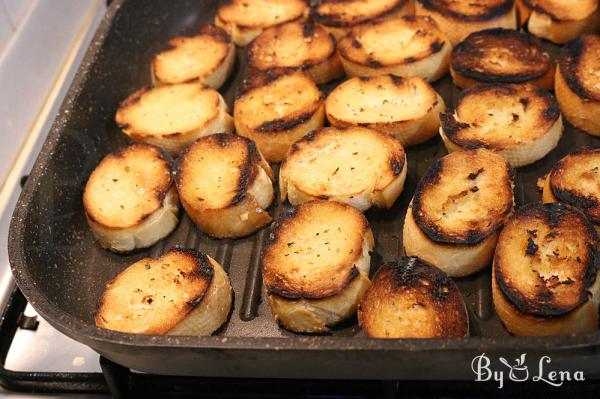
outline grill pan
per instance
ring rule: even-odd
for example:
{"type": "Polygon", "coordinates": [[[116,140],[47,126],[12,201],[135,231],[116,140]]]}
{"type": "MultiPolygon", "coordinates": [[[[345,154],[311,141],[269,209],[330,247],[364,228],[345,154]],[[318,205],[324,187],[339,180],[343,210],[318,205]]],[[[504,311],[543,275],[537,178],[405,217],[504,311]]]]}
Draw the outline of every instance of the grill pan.
{"type": "MultiPolygon", "coordinates": [[[[498,355],[512,359],[524,352],[531,363],[544,355],[551,356],[553,370],[583,370],[586,376],[600,374],[600,332],[571,336],[540,338],[516,338],[507,333],[494,312],[490,287],[491,267],[473,276],[456,280],[468,306],[472,337],[460,339],[426,339],[376,340],[365,337],[353,319],[323,335],[300,335],[281,330],[272,318],[267,304],[262,299],[259,253],[270,230],[266,228],[249,237],[236,240],[213,240],[199,232],[184,214],[175,232],[152,248],[127,255],[117,255],[102,249],[96,244],[86,222],[82,205],[82,192],[88,176],[104,155],[127,144],[127,140],[114,123],[114,115],[119,102],[136,89],[150,83],[149,63],[153,54],[162,49],[170,37],[194,32],[201,23],[212,21],[218,2],[213,0],[146,1],[118,0],[111,5],[85,57],[21,195],[11,223],[9,249],[11,265],[17,284],[33,307],[56,328],[70,337],[89,346],[108,359],[135,370],[160,374],[241,377],[359,379],[473,379],[471,359],[484,352],[496,363],[498,355]],[[235,302],[229,321],[212,337],[145,336],[126,334],[95,328],[92,315],[105,284],[128,265],[144,257],[157,256],[174,245],[196,248],[214,257],[229,273],[235,293],[235,302]]],[[[402,221],[418,179],[434,160],[446,154],[442,141],[437,137],[429,142],[407,150],[408,172],[405,190],[391,210],[370,209],[366,214],[374,232],[376,243],[372,271],[382,262],[402,256],[402,221]]],[[[558,147],[540,162],[517,170],[515,192],[518,205],[540,199],[535,180],[546,173],[559,158],[581,146],[598,146],[599,140],[575,129],[566,122],[566,129],[558,147]]],[[[221,91],[231,107],[236,88],[246,71],[243,50],[237,49],[236,70],[221,91]]],[[[459,90],[446,77],[434,85],[449,105],[455,104],[459,90]]],[[[271,209],[275,216],[285,211],[286,206],[275,204],[271,209]]],[[[555,56],[558,48],[545,42],[545,49],[555,56]]],[[[327,93],[334,84],[322,88],[327,93]]]]}

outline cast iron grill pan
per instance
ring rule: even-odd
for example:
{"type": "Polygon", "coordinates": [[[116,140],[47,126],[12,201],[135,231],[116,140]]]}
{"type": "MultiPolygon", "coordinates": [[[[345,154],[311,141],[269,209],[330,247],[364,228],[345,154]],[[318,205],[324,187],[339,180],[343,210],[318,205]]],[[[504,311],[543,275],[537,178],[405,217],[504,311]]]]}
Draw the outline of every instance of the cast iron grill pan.
{"type": "MultiPolygon", "coordinates": [[[[249,237],[236,240],[214,240],[199,232],[185,214],[175,232],[152,248],[127,255],[117,255],[102,249],[96,244],[86,222],[82,205],[82,191],[89,174],[104,156],[129,143],[113,120],[119,102],[135,90],[150,83],[149,65],[152,55],[164,47],[168,39],[179,34],[192,34],[201,23],[212,22],[218,2],[213,0],[150,1],[120,0],[113,3],[97,32],[22,193],[12,220],[9,247],[11,264],[17,283],[33,307],[56,328],[76,340],[88,345],[111,360],[137,370],[162,374],[250,377],[409,379],[472,378],[470,362],[473,356],[482,353],[507,357],[527,352],[530,358],[544,354],[552,355],[553,366],[593,373],[600,371],[600,362],[589,360],[600,348],[600,332],[572,337],[516,338],[508,335],[494,312],[490,288],[490,268],[470,277],[456,280],[468,305],[472,338],[452,340],[374,340],[366,338],[352,319],[325,335],[300,335],[281,330],[272,318],[266,301],[261,300],[262,285],[259,267],[259,253],[270,230],[266,228],[249,237]],[[95,328],[93,314],[105,284],[128,265],[144,257],[157,256],[175,245],[196,248],[215,258],[230,275],[235,295],[234,307],[229,320],[213,337],[180,337],[128,335],[95,328]]],[[[434,160],[447,154],[441,140],[436,138],[427,143],[407,150],[408,176],[403,194],[391,210],[370,209],[366,214],[374,232],[376,243],[372,271],[382,262],[402,255],[402,221],[418,180],[434,160]]],[[[546,173],[557,160],[578,147],[598,145],[598,140],[575,129],[568,124],[558,148],[536,164],[518,170],[516,177],[516,204],[540,200],[535,180],[546,173]]],[[[235,72],[220,91],[231,107],[236,88],[245,75],[246,68],[243,51],[238,48],[235,72]]],[[[459,91],[448,76],[434,85],[448,105],[455,104],[459,91]]],[[[276,217],[290,207],[276,202],[270,210],[276,217]]],[[[558,49],[545,42],[548,51],[554,56],[558,49]]],[[[340,82],[321,87],[326,93],[340,82]]]]}

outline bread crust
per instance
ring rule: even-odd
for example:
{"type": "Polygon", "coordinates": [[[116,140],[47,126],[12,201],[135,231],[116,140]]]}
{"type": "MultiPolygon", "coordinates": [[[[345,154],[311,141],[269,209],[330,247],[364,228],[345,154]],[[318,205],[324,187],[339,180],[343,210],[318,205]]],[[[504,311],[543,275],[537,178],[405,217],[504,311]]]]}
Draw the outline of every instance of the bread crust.
{"type": "Polygon", "coordinates": [[[309,8],[308,3],[304,0],[278,0],[276,3],[268,0],[227,0],[222,2],[217,11],[215,18],[215,25],[221,27],[228,32],[235,44],[239,46],[245,46],[258,36],[265,29],[274,26],[289,22],[304,22],[308,19],[309,13],[309,8]]]}
{"type": "Polygon", "coordinates": [[[561,202],[569,204],[578,208],[583,211],[590,220],[597,226],[600,222],[600,195],[597,188],[600,184],[600,149],[589,149],[585,148],[574,152],[559,160],[546,177],[543,193],[543,202],[561,202]]]}
{"type": "Polygon", "coordinates": [[[520,208],[506,225],[499,238],[493,265],[493,297],[498,313],[508,330],[517,335],[551,335],[596,330],[598,321],[598,298],[600,285],[596,284],[598,271],[597,234],[591,223],[582,212],[575,208],[562,203],[538,204],[533,203],[520,208]],[[590,312],[587,308],[591,305],[595,312],[590,312]]]}
{"type": "Polygon", "coordinates": [[[439,127],[439,113],[445,109],[444,101],[438,93],[422,78],[414,77],[405,79],[394,75],[384,75],[375,77],[351,78],[335,88],[328,96],[325,103],[325,110],[327,118],[330,124],[337,127],[360,126],[366,127],[394,135],[399,139],[403,146],[411,146],[427,141],[437,134],[439,127]]]}
{"type": "Polygon", "coordinates": [[[216,90],[204,87],[200,82],[195,82],[161,86],[152,88],[146,87],[135,92],[121,103],[115,118],[116,122],[126,135],[135,141],[155,145],[172,155],[176,155],[187,145],[200,137],[215,133],[229,133],[233,131],[233,118],[227,114],[227,106],[223,98],[216,90]]]}
{"type": "Polygon", "coordinates": [[[411,15],[393,19],[377,20],[359,25],[352,29],[339,43],[338,49],[343,66],[348,76],[378,76],[388,74],[406,77],[417,76],[429,81],[434,81],[447,74],[451,48],[450,41],[431,18],[411,15]]]}
{"type": "Polygon", "coordinates": [[[519,17],[520,25],[527,26],[529,32],[536,36],[549,40],[558,44],[562,44],[575,39],[581,34],[593,32],[600,26],[600,10],[598,6],[598,0],[580,0],[573,2],[565,2],[554,0],[516,0],[519,11],[519,17]]]}
{"type": "Polygon", "coordinates": [[[412,0],[319,0],[312,5],[311,10],[311,15],[314,21],[322,26],[338,40],[342,39],[353,27],[376,20],[393,19],[405,15],[410,15],[414,13],[414,6],[412,0]]]}
{"type": "Polygon", "coordinates": [[[419,257],[437,267],[452,276],[460,277],[475,273],[491,263],[498,233],[512,212],[514,204],[513,192],[514,178],[514,171],[502,157],[486,149],[479,149],[455,152],[437,160],[425,173],[418,184],[412,201],[407,211],[403,237],[406,255],[419,257]]]}
{"type": "Polygon", "coordinates": [[[191,36],[178,36],[168,41],[168,48],[154,56],[151,66],[152,81],[155,85],[183,83],[197,80],[209,87],[217,89],[223,85],[233,68],[235,61],[235,47],[230,38],[223,29],[211,24],[206,24],[201,27],[197,35],[191,36]]]}
{"type": "Polygon", "coordinates": [[[435,20],[440,28],[446,33],[450,40],[454,45],[462,41],[471,33],[486,29],[499,27],[509,29],[515,29],[517,25],[516,14],[516,8],[514,0],[488,0],[475,2],[463,1],[441,0],[416,0],[415,5],[415,14],[429,16],[435,20]]]}
{"type": "Polygon", "coordinates": [[[179,206],[171,173],[171,162],[158,148],[145,144],[133,144],[106,156],[92,172],[86,184],[83,195],[83,203],[88,223],[100,245],[115,252],[127,252],[137,248],[144,248],[152,245],[170,233],[177,226],[179,206]]]}
{"type": "Polygon", "coordinates": [[[278,219],[273,226],[271,234],[261,256],[261,261],[265,293],[275,319],[288,329],[300,332],[320,332],[327,331],[329,327],[351,316],[355,312],[356,306],[370,282],[368,278],[370,267],[370,252],[374,246],[373,234],[364,215],[351,206],[333,201],[312,201],[300,205],[278,219]]]}
{"type": "Polygon", "coordinates": [[[267,160],[271,162],[279,162],[283,161],[291,145],[306,134],[323,126],[325,116],[324,107],[324,96],[313,81],[301,72],[294,72],[290,74],[283,74],[270,71],[263,74],[254,75],[243,82],[239,89],[234,106],[234,120],[237,133],[255,141],[267,160]]]}
{"type": "Polygon", "coordinates": [[[400,141],[392,135],[361,127],[348,128],[324,128],[308,134],[291,146],[286,159],[280,169],[279,180],[281,201],[288,199],[294,205],[316,199],[328,199],[350,204],[363,211],[374,205],[387,208],[391,207],[403,188],[406,175],[406,155],[400,141]]]}
{"type": "Polygon", "coordinates": [[[440,115],[441,124],[440,133],[449,152],[465,148],[486,148],[497,152],[508,160],[514,168],[530,164],[542,158],[557,145],[563,131],[563,126],[559,108],[555,98],[545,90],[530,84],[480,84],[460,93],[457,107],[440,115]]]}
{"type": "Polygon", "coordinates": [[[219,264],[209,257],[194,250],[175,247],[159,258],[146,258],[134,263],[108,283],[100,301],[95,318],[96,326],[126,333],[168,335],[209,335],[225,321],[230,311],[232,292],[228,277],[219,264]]]}
{"type": "Polygon", "coordinates": [[[184,150],[177,162],[175,168],[177,189],[185,211],[199,229],[211,236],[219,238],[244,236],[250,234],[272,221],[267,209],[273,200],[272,171],[253,141],[241,136],[226,134],[216,134],[201,138],[184,150]]]}
{"type": "Polygon", "coordinates": [[[310,23],[291,22],[267,29],[248,45],[247,54],[250,74],[268,71],[289,72],[302,71],[318,84],[323,84],[342,77],[344,73],[337,51],[336,39],[321,26],[310,23]]]}
{"type": "Polygon", "coordinates": [[[597,116],[600,112],[600,77],[599,73],[600,57],[600,35],[585,35],[568,44],[563,48],[556,74],[556,85],[555,89],[557,99],[565,116],[575,127],[595,136],[600,136],[600,122],[597,116]]]}
{"type": "Polygon", "coordinates": [[[454,47],[451,58],[450,71],[455,84],[462,88],[467,88],[479,83],[531,83],[548,90],[553,89],[555,69],[550,60],[548,54],[543,51],[539,42],[526,33],[502,28],[494,28],[472,33],[464,40],[454,47]]]}
{"type": "Polygon", "coordinates": [[[404,257],[398,260],[382,265],[376,274],[370,287],[365,294],[358,308],[358,321],[368,337],[379,338],[455,338],[469,336],[468,316],[463,297],[455,283],[442,271],[414,257],[404,257]]]}

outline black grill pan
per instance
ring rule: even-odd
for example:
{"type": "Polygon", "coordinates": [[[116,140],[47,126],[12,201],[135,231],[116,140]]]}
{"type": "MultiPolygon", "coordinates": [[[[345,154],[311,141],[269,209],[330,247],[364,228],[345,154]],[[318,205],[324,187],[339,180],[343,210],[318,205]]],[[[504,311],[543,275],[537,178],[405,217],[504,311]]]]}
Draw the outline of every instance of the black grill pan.
{"type": "MultiPolygon", "coordinates": [[[[472,338],[450,340],[376,340],[365,338],[353,319],[326,335],[298,335],[280,329],[272,319],[267,304],[261,300],[261,280],[258,255],[268,233],[268,228],[246,238],[237,240],[213,240],[200,233],[186,216],[171,236],[151,249],[124,256],[110,253],[97,246],[87,225],[82,207],[82,191],[88,176],[103,156],[127,144],[127,139],[116,126],[113,117],[119,102],[136,89],[150,83],[149,64],[152,54],[160,50],[170,38],[178,34],[193,33],[200,23],[212,21],[217,3],[213,0],[144,1],[118,0],[112,4],[91,45],[21,195],[11,224],[9,249],[11,266],[18,285],[34,308],[58,330],[91,347],[107,358],[136,370],[161,374],[245,377],[365,379],[472,379],[471,358],[484,352],[493,359],[502,356],[512,359],[525,352],[531,361],[547,354],[552,357],[552,369],[583,370],[587,374],[600,375],[600,332],[576,336],[543,338],[516,338],[508,335],[494,312],[490,291],[490,269],[457,281],[468,305],[472,338]],[[212,337],[137,336],[96,329],[92,316],[105,283],[134,261],[149,255],[156,256],[175,245],[197,248],[216,258],[230,274],[235,294],[234,308],[227,324],[212,337]]],[[[372,209],[366,213],[374,231],[376,242],[373,270],[382,262],[402,255],[402,220],[418,179],[435,159],[447,154],[440,139],[408,150],[409,167],[405,190],[395,206],[387,211],[372,209]]],[[[535,183],[560,157],[581,146],[598,146],[599,140],[576,130],[568,125],[559,146],[543,160],[517,171],[516,197],[519,204],[540,200],[535,183]]],[[[236,71],[221,91],[231,106],[236,87],[246,73],[243,51],[238,49],[236,71]]],[[[450,105],[456,101],[458,91],[447,77],[434,85],[450,105]]],[[[284,211],[286,206],[277,205],[272,211],[277,215],[284,211]]],[[[544,44],[553,55],[557,50],[549,44],[544,44]]]]}

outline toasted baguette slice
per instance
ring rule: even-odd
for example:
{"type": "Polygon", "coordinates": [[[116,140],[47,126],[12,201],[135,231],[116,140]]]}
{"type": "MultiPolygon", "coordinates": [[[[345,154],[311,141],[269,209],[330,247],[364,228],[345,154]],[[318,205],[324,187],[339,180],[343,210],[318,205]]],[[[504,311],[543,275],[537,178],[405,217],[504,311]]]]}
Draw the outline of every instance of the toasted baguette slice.
{"type": "Polygon", "coordinates": [[[408,256],[416,256],[439,268],[452,277],[461,277],[475,273],[491,263],[499,232],[513,210],[513,169],[500,155],[485,149],[454,152],[437,160],[424,175],[418,185],[415,194],[406,214],[403,233],[403,240],[405,251],[408,256]]]}
{"type": "Polygon", "coordinates": [[[463,40],[471,33],[486,29],[499,27],[509,29],[515,29],[517,25],[516,8],[514,0],[481,0],[477,1],[467,0],[416,0],[415,5],[415,11],[416,15],[422,15],[431,17],[436,21],[441,30],[445,32],[453,45],[457,44],[463,40]]]}
{"type": "Polygon", "coordinates": [[[600,149],[583,149],[572,153],[559,160],[545,178],[543,189],[543,203],[560,202],[569,204],[582,210],[598,230],[600,230],[600,149]]]}
{"type": "Polygon", "coordinates": [[[233,119],[227,112],[227,106],[221,95],[215,89],[205,88],[200,82],[193,82],[149,88],[143,88],[130,95],[120,106],[116,114],[116,121],[126,135],[136,141],[149,143],[159,147],[173,155],[177,154],[187,145],[200,137],[221,132],[229,133],[233,131],[233,119]]]}
{"type": "Polygon", "coordinates": [[[187,214],[204,233],[217,238],[238,237],[249,235],[272,221],[267,210],[273,199],[272,170],[257,148],[254,142],[244,137],[228,134],[216,134],[201,138],[191,145],[181,154],[176,166],[176,182],[181,201],[187,214]]]}
{"type": "Polygon", "coordinates": [[[454,83],[461,88],[467,88],[479,83],[531,83],[548,90],[553,90],[555,69],[547,53],[542,50],[540,43],[527,33],[501,28],[494,28],[470,34],[464,41],[454,47],[451,58],[450,70],[454,83]]]}
{"type": "Polygon", "coordinates": [[[315,2],[311,9],[311,14],[314,20],[323,26],[339,40],[345,36],[353,27],[364,23],[371,22],[376,19],[393,19],[400,16],[407,15],[412,15],[414,12],[414,5],[412,0],[321,0],[315,2]]]}
{"type": "Polygon", "coordinates": [[[287,198],[292,205],[316,199],[329,199],[349,204],[364,212],[373,205],[383,208],[390,208],[402,191],[407,173],[406,154],[400,142],[395,136],[362,127],[325,128],[307,135],[292,145],[285,161],[280,168],[279,181],[281,202],[287,198]]]}
{"type": "Polygon", "coordinates": [[[209,336],[225,322],[230,312],[232,301],[232,290],[228,276],[221,266],[213,259],[204,254],[189,249],[173,248],[158,259],[150,258],[141,259],[128,267],[108,283],[101,299],[95,318],[97,327],[128,333],[141,334],[209,336]]]}
{"type": "Polygon", "coordinates": [[[394,75],[385,75],[376,77],[370,77],[352,78],[338,86],[330,93],[325,102],[325,107],[327,118],[331,125],[341,127],[356,125],[367,127],[395,135],[405,147],[425,142],[437,134],[440,125],[439,120],[439,113],[445,110],[445,105],[443,99],[426,81],[419,77],[401,78],[394,75]]]}
{"type": "Polygon", "coordinates": [[[562,135],[563,125],[556,99],[549,92],[530,84],[481,84],[461,92],[456,109],[440,114],[441,123],[440,134],[449,152],[467,148],[483,147],[498,152],[514,167],[529,165],[542,158],[556,147],[562,135]]]}
{"type": "Polygon", "coordinates": [[[300,205],[278,220],[274,225],[270,239],[262,253],[262,271],[265,290],[274,318],[286,328],[298,332],[325,332],[329,327],[354,315],[359,301],[369,285],[370,255],[374,245],[374,239],[366,218],[359,211],[348,205],[332,201],[312,201],[300,205]]]}
{"type": "Polygon", "coordinates": [[[229,0],[222,3],[218,9],[215,18],[215,24],[221,27],[227,31],[238,46],[245,46],[258,36],[264,29],[291,21],[305,22],[309,15],[309,6],[305,0],[280,0],[276,1],[264,0],[229,0]]]}
{"type": "Polygon", "coordinates": [[[177,36],[169,41],[169,48],[155,55],[151,65],[152,78],[154,85],[183,83],[195,80],[209,87],[217,89],[223,85],[233,68],[235,61],[235,46],[225,31],[221,28],[209,24],[202,26],[198,35],[192,36],[177,36]]]}
{"type": "Polygon", "coordinates": [[[559,44],[563,44],[576,38],[583,33],[592,33],[600,27],[600,12],[598,0],[573,0],[569,1],[557,0],[516,0],[519,13],[519,21],[521,25],[526,26],[530,33],[538,37],[546,39],[559,44]]]}
{"type": "Polygon", "coordinates": [[[93,171],[84,189],[83,203],[89,225],[95,237],[101,246],[115,252],[127,252],[139,248],[149,247],[168,235],[177,226],[178,220],[179,203],[171,173],[171,162],[155,147],[144,144],[134,144],[111,154],[107,155],[93,171]]]}
{"type": "Polygon", "coordinates": [[[272,74],[268,73],[254,75],[244,81],[239,91],[234,104],[234,121],[237,133],[250,138],[255,141],[267,160],[271,162],[280,162],[284,160],[288,150],[293,143],[308,133],[322,127],[325,119],[324,104],[324,97],[314,82],[300,71],[285,75],[272,74]]]}
{"type": "Polygon", "coordinates": [[[375,338],[455,338],[469,336],[468,314],[462,295],[454,282],[442,271],[414,257],[404,257],[398,260],[384,264],[377,272],[371,285],[363,297],[358,308],[358,321],[367,336],[375,338]]]}
{"type": "Polygon", "coordinates": [[[509,332],[522,336],[539,336],[572,334],[597,330],[600,299],[600,281],[597,268],[597,237],[595,229],[581,211],[562,203],[543,204],[535,203],[521,207],[507,223],[500,235],[494,259],[492,282],[492,294],[497,313],[509,332]]]}
{"type": "Polygon", "coordinates": [[[594,136],[600,136],[600,35],[586,35],[568,44],[563,48],[556,74],[556,80],[555,92],[562,111],[568,121],[576,127],[594,136]]]}
{"type": "Polygon", "coordinates": [[[417,76],[429,81],[435,81],[447,73],[451,50],[451,45],[446,35],[439,30],[435,22],[431,19],[426,17],[405,16],[400,18],[380,20],[360,25],[352,29],[349,34],[340,40],[338,48],[343,66],[348,76],[376,76],[390,74],[406,77],[417,76]]]}
{"type": "Polygon", "coordinates": [[[252,74],[271,70],[280,71],[302,71],[318,84],[323,84],[343,76],[344,72],[336,50],[336,39],[321,26],[310,23],[291,22],[267,29],[248,45],[247,51],[248,59],[248,65],[252,74]]]}

